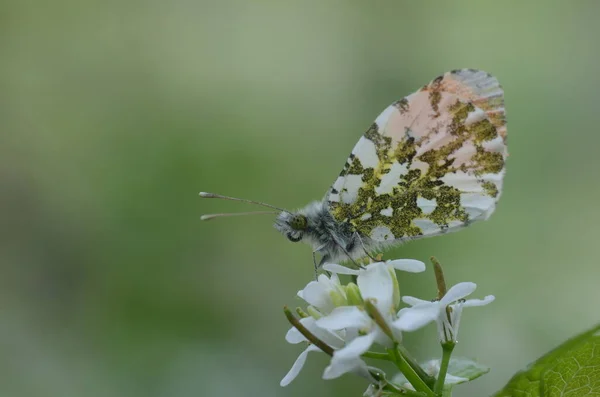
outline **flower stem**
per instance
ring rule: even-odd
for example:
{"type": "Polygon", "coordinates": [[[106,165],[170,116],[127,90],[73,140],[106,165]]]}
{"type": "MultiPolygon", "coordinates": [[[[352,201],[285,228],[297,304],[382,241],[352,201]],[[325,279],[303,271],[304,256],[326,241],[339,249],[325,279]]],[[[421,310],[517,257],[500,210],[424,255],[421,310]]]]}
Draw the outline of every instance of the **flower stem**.
{"type": "Polygon", "coordinates": [[[313,334],[305,327],[300,322],[293,314],[290,309],[286,306],[284,306],[284,312],[288,320],[308,341],[316,346],[329,356],[333,356],[334,349],[318,338],[313,334]]]}
{"type": "Polygon", "coordinates": [[[425,381],[426,384],[431,388],[432,388],[434,384],[436,379],[425,372],[423,369],[410,354],[402,344],[398,344],[398,351],[420,378],[425,381]]]}
{"type": "Polygon", "coordinates": [[[423,397],[424,395],[423,393],[398,387],[392,383],[388,382],[385,378],[385,376],[375,371],[371,370],[370,372],[371,376],[381,384],[381,388],[388,391],[392,392],[398,395],[403,395],[415,397],[423,397]]]}
{"type": "Polygon", "coordinates": [[[442,395],[448,368],[452,352],[455,346],[455,342],[446,342],[441,344],[443,349],[441,362],[440,369],[437,380],[435,384],[434,390],[437,395],[442,395]]]}
{"type": "Polygon", "coordinates": [[[375,305],[371,299],[367,299],[364,303],[364,306],[368,314],[376,323],[385,334],[393,341],[395,341],[394,335],[391,329],[375,305]]]}
{"type": "Polygon", "coordinates": [[[397,342],[395,343],[393,348],[388,350],[389,355],[394,358],[394,362],[398,368],[410,383],[414,387],[416,391],[421,392],[430,397],[435,397],[435,394],[425,382],[424,380],[420,378],[415,371],[399,351],[397,342]]]}

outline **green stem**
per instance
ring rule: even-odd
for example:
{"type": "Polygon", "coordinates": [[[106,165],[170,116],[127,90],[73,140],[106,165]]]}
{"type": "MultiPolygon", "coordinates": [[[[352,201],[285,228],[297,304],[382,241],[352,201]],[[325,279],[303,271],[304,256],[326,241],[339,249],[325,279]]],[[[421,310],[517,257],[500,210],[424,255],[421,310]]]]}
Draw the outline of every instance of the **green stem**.
{"type": "Polygon", "coordinates": [[[398,345],[396,342],[393,349],[387,349],[390,356],[394,358],[394,362],[398,368],[410,383],[414,387],[416,391],[423,393],[428,396],[435,397],[435,395],[428,385],[419,376],[398,350],[398,345]]]}
{"type": "Polygon", "coordinates": [[[402,344],[398,344],[398,351],[408,363],[420,378],[424,380],[427,385],[432,388],[434,384],[436,379],[425,372],[423,369],[410,354],[402,344]]]}
{"type": "Polygon", "coordinates": [[[367,313],[375,322],[380,328],[391,340],[395,342],[395,338],[393,333],[391,329],[375,305],[373,299],[365,299],[364,306],[367,313]]]}
{"type": "Polygon", "coordinates": [[[441,396],[443,391],[444,386],[448,368],[452,352],[455,346],[455,342],[446,342],[442,344],[443,353],[440,368],[437,380],[435,384],[434,390],[436,394],[441,396]]]}
{"type": "Polygon", "coordinates": [[[311,343],[316,346],[320,348],[322,351],[330,356],[333,356],[334,349],[318,338],[302,325],[298,319],[294,316],[290,309],[286,306],[284,306],[284,313],[289,322],[311,343]]]}
{"type": "Polygon", "coordinates": [[[383,384],[382,389],[395,393],[399,395],[404,395],[414,397],[422,397],[426,396],[423,393],[397,387],[397,386],[387,381],[384,376],[374,371],[370,371],[371,375],[381,384],[383,384]]]}

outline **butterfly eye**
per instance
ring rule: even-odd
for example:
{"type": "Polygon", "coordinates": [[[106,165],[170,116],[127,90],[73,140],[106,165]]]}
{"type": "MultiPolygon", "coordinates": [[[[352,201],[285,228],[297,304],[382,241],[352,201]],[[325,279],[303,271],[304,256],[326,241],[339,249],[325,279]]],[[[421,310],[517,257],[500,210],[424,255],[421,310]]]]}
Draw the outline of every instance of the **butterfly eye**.
{"type": "Polygon", "coordinates": [[[290,231],[286,236],[292,242],[298,242],[302,240],[302,234],[300,233],[296,234],[292,234],[290,231]]]}
{"type": "Polygon", "coordinates": [[[289,225],[292,229],[301,231],[306,230],[307,226],[307,220],[306,216],[302,215],[294,215],[289,221],[289,225]]]}

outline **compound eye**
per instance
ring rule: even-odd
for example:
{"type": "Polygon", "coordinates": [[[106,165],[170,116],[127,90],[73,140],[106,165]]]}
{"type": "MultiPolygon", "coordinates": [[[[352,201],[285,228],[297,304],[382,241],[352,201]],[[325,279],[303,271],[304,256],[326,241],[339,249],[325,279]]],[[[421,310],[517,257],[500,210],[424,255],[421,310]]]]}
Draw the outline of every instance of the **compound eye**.
{"type": "Polygon", "coordinates": [[[295,235],[290,232],[285,236],[292,242],[299,242],[302,238],[302,234],[299,233],[295,235]]]}
{"type": "Polygon", "coordinates": [[[301,231],[306,230],[307,226],[307,220],[306,216],[302,215],[294,215],[289,222],[289,224],[292,229],[301,231]]]}

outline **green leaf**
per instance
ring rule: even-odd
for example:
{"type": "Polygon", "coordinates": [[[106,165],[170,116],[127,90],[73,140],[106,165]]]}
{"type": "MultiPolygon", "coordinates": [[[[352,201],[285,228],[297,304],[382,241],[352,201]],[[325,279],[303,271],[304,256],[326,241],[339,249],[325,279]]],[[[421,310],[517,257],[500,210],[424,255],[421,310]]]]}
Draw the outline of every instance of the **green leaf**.
{"type": "Polygon", "coordinates": [[[449,365],[443,392],[443,396],[447,397],[451,396],[452,390],[456,385],[471,381],[489,372],[490,368],[467,358],[457,357],[451,359],[449,365]],[[463,378],[463,380],[457,379],[459,378],[463,378]]]}
{"type": "Polygon", "coordinates": [[[569,340],[545,355],[514,376],[503,389],[494,396],[499,397],[512,396],[516,397],[559,396],[567,396],[571,397],[595,395],[600,395],[600,324],[592,329],[569,340]]]}
{"type": "MultiPolygon", "coordinates": [[[[490,368],[467,358],[457,357],[451,359],[448,369],[448,373],[457,377],[466,378],[469,382],[489,372],[490,368]]],[[[458,383],[464,383],[463,381],[458,383]]]]}

